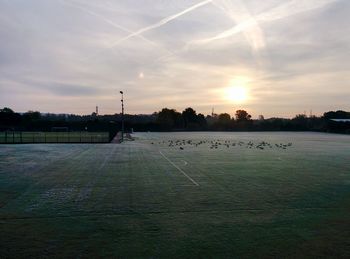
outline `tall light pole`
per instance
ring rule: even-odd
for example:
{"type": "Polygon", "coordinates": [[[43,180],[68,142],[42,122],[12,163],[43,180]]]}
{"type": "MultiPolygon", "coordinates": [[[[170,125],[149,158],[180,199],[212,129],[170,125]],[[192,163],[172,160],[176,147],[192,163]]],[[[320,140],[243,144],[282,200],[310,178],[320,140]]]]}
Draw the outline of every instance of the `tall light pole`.
{"type": "Polygon", "coordinates": [[[122,114],[122,135],[121,140],[123,143],[124,137],[124,104],[123,95],[123,91],[120,91],[121,97],[122,114]]]}

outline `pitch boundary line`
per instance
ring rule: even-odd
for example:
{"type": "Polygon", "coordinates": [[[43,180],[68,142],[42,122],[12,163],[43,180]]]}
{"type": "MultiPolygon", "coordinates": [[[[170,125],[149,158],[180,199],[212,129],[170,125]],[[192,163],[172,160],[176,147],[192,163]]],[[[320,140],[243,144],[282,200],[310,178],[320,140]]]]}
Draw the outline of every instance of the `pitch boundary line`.
{"type": "Polygon", "coordinates": [[[160,151],[158,152],[171,164],[180,172],[190,180],[194,185],[199,186],[199,184],[188,175],[180,168],[175,164],[167,157],[160,151]]]}

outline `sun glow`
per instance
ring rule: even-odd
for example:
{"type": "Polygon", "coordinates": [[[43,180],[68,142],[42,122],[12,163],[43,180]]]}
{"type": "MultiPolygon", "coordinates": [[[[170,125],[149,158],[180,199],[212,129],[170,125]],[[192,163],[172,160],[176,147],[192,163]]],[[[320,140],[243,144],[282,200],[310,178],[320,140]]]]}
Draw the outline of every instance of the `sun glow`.
{"type": "Polygon", "coordinates": [[[248,86],[251,80],[247,77],[243,76],[238,76],[231,78],[231,79],[228,84],[228,87],[224,88],[223,91],[224,99],[228,101],[229,102],[239,103],[243,103],[247,102],[250,98],[249,97],[249,88],[248,86]]]}
{"type": "Polygon", "coordinates": [[[230,101],[236,102],[237,103],[241,103],[247,100],[248,96],[247,88],[242,86],[233,86],[226,89],[225,97],[230,101]]]}

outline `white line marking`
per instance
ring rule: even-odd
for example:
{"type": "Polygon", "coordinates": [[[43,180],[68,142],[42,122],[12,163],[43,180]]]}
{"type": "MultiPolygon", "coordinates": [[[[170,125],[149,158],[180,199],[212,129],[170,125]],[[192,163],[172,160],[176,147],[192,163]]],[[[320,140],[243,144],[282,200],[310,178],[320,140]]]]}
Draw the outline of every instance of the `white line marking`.
{"type": "Polygon", "coordinates": [[[183,161],[185,166],[189,163],[188,162],[184,160],[181,161],[183,161]]]}
{"type": "Polygon", "coordinates": [[[192,182],[194,185],[199,186],[199,184],[189,176],[180,168],[175,164],[160,151],[158,152],[171,164],[177,169],[192,182]]]}
{"type": "Polygon", "coordinates": [[[107,161],[111,159],[112,155],[113,156],[116,149],[117,145],[114,145],[114,146],[111,153],[105,156],[105,158],[103,162],[98,169],[99,170],[100,170],[106,165],[107,161]]]}

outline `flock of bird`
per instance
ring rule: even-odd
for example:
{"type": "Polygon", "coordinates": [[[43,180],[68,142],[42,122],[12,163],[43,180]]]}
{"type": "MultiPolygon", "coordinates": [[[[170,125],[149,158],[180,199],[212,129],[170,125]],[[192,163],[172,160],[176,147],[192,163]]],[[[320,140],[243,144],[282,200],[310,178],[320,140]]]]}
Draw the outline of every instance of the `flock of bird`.
{"type": "Polygon", "coordinates": [[[276,148],[283,149],[287,149],[288,147],[292,147],[293,144],[291,143],[284,144],[284,143],[273,144],[263,141],[256,143],[249,141],[248,142],[240,141],[223,140],[217,139],[219,140],[203,140],[199,141],[187,140],[169,140],[165,141],[165,140],[157,142],[151,142],[152,145],[157,144],[162,145],[166,145],[169,147],[177,147],[181,150],[184,150],[185,147],[197,147],[203,145],[207,145],[211,149],[217,149],[220,147],[224,147],[228,148],[240,146],[238,147],[245,147],[251,149],[255,148],[260,150],[276,148]]]}

